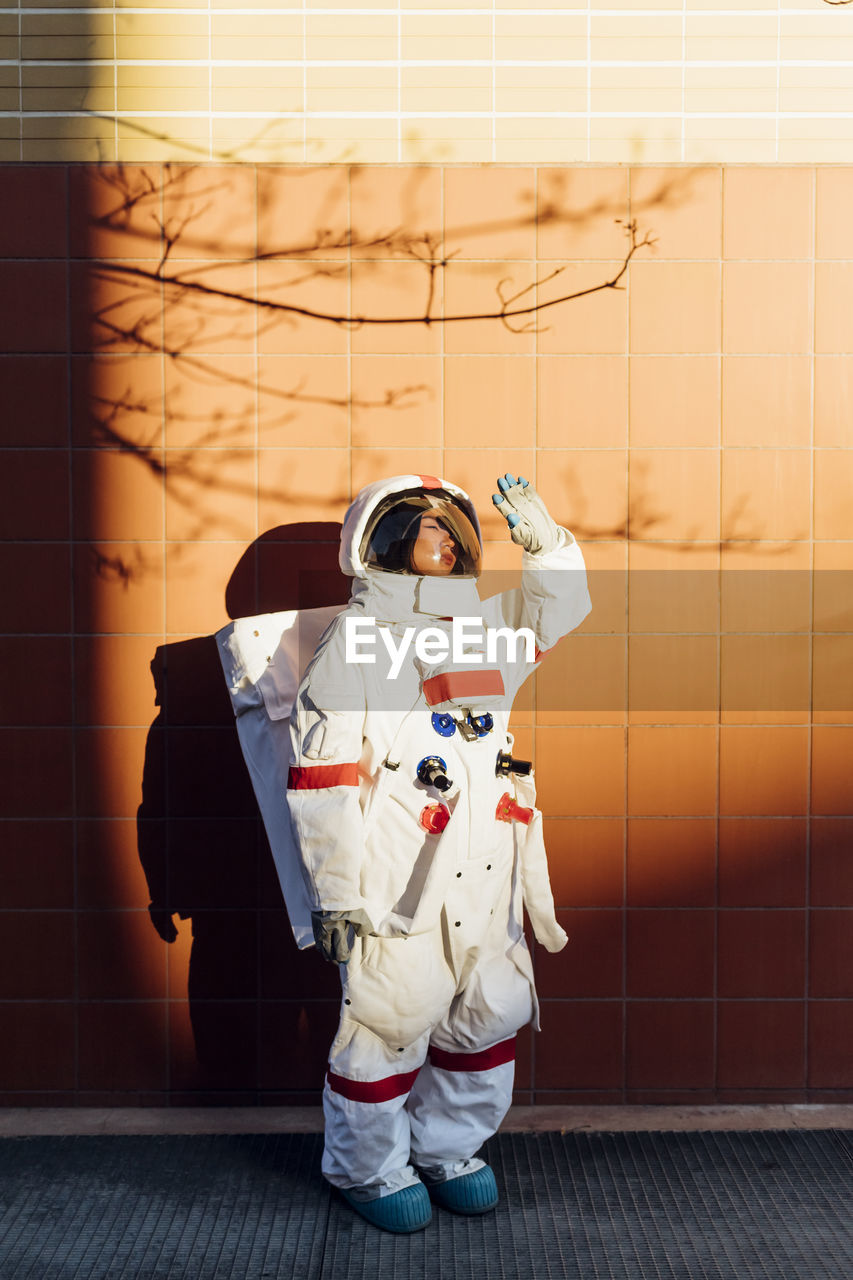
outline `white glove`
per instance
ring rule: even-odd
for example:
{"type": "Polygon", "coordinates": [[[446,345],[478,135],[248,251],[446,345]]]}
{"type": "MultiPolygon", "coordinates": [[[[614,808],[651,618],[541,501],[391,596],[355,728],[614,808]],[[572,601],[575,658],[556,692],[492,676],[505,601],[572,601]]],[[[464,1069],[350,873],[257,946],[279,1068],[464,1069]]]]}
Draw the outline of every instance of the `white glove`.
{"type": "Polygon", "coordinates": [[[531,554],[543,554],[555,550],[560,544],[558,527],[548,511],[543,501],[528,480],[520,476],[516,479],[510,472],[499,478],[497,483],[501,492],[492,495],[492,501],[506,519],[513,541],[531,554]]]}
{"type": "Polygon", "coordinates": [[[355,936],[365,936],[371,932],[371,924],[365,912],[359,908],[348,911],[313,911],[311,915],[313,932],[316,946],[325,959],[332,963],[346,964],[350,958],[355,936]]]}

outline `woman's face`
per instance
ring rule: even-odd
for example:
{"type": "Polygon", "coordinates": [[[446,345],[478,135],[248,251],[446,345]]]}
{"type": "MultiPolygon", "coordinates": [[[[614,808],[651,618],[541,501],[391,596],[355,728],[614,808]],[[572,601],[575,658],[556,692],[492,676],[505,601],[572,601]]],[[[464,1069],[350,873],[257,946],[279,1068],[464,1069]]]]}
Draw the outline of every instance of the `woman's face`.
{"type": "Polygon", "coordinates": [[[417,538],[412,549],[411,560],[413,572],[418,575],[445,576],[451,574],[456,563],[456,544],[452,536],[434,515],[427,513],[421,517],[417,538]]]}

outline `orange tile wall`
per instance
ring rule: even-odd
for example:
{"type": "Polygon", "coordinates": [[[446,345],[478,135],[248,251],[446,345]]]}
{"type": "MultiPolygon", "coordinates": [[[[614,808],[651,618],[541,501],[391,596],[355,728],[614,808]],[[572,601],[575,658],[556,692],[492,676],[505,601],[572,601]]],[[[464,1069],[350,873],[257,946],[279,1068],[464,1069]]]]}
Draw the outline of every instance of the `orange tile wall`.
{"type": "Polygon", "coordinates": [[[520,1036],[519,1101],[801,1101],[851,1097],[853,930],[853,373],[851,169],[826,167],[486,168],[6,165],[0,235],[3,627],[0,1032],[0,1105],[316,1101],[337,1010],[336,974],[293,947],[242,762],[211,635],[228,617],[343,598],[335,554],[338,524],[350,496],[368,480],[402,471],[441,473],[468,487],[483,516],[493,586],[519,567],[488,499],[499,470],[525,472],[583,544],[592,574],[593,614],[550,658],[517,712],[518,749],[535,755],[557,901],[572,941],[559,957],[536,953],[544,1032],[520,1036]],[[642,245],[622,275],[630,220],[642,245]]]}

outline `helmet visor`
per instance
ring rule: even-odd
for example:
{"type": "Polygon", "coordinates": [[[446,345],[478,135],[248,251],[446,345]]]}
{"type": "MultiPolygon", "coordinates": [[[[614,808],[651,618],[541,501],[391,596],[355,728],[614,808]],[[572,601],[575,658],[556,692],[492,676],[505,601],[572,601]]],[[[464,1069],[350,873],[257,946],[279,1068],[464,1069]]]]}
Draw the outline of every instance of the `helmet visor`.
{"type": "Polygon", "coordinates": [[[481,566],[481,546],[475,527],[457,500],[443,490],[430,491],[414,490],[408,493],[396,493],[378,504],[367,525],[360,548],[361,561],[368,567],[398,573],[421,575],[477,577],[481,566]]]}

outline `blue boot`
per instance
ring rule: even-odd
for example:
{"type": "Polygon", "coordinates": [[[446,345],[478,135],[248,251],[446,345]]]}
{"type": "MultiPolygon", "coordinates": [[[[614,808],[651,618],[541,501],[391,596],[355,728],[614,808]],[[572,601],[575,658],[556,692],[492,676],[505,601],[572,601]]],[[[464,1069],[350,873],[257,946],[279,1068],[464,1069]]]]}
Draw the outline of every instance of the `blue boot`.
{"type": "Polygon", "coordinates": [[[498,1190],[493,1172],[487,1164],[475,1171],[442,1181],[427,1184],[429,1196],[438,1205],[453,1212],[472,1215],[484,1213],[494,1209],[498,1202],[498,1190]]]}
{"type": "Polygon", "coordinates": [[[341,1194],[354,1210],[373,1226],[390,1232],[409,1233],[424,1229],[431,1221],[431,1208],[429,1196],[423,1183],[419,1182],[386,1196],[366,1200],[358,1198],[341,1188],[341,1194]]]}

